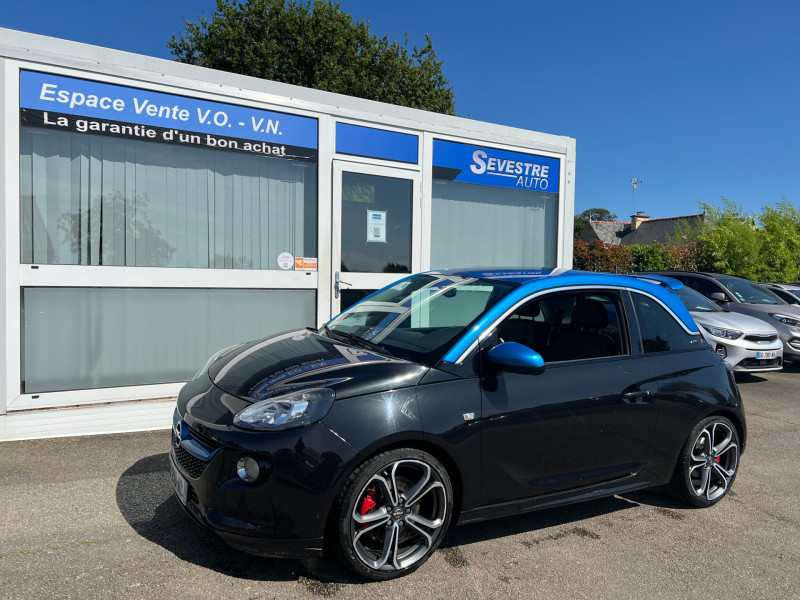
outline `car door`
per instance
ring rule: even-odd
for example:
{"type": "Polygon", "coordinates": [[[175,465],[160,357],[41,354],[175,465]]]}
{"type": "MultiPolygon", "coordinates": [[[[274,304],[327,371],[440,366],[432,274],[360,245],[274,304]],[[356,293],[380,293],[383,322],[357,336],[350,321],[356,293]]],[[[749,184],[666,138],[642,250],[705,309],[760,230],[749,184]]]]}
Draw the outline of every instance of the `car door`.
{"type": "Polygon", "coordinates": [[[638,471],[646,460],[657,417],[658,406],[652,401],[649,369],[639,343],[631,344],[627,314],[631,311],[629,301],[620,291],[607,289],[580,289],[541,295],[504,320],[482,348],[485,353],[490,346],[507,341],[530,341],[545,359],[546,371],[537,375],[493,371],[485,362],[481,376],[483,429],[482,452],[483,502],[489,504],[532,497],[626,477],[638,471]],[[587,303],[593,304],[595,323],[576,322],[576,307],[587,303]],[[513,320],[532,321],[523,325],[523,334],[515,336],[513,320]],[[606,344],[596,336],[608,337],[612,344],[606,344]],[[599,313],[598,305],[602,307],[605,317],[599,313]]]}

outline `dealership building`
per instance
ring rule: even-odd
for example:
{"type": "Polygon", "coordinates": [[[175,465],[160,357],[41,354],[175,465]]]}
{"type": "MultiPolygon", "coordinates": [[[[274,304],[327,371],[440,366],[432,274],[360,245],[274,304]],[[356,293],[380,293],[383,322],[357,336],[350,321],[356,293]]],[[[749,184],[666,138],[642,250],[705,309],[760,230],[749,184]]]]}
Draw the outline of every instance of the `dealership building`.
{"type": "Polygon", "coordinates": [[[0,440],[168,428],[178,390],[216,349],[295,328],[317,326],[374,290],[416,271],[473,266],[571,267],[574,204],[575,139],[421,111],[0,28],[0,182],[2,189],[0,272],[4,285],[0,298],[0,440]]]}

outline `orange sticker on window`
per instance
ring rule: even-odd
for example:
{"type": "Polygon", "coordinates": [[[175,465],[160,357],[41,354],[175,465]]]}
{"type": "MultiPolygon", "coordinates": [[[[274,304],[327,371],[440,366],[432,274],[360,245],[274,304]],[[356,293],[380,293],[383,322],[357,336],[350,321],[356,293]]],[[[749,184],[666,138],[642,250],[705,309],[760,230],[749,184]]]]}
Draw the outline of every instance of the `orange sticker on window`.
{"type": "Polygon", "coordinates": [[[301,257],[295,257],[295,270],[317,271],[317,258],[301,257]]]}

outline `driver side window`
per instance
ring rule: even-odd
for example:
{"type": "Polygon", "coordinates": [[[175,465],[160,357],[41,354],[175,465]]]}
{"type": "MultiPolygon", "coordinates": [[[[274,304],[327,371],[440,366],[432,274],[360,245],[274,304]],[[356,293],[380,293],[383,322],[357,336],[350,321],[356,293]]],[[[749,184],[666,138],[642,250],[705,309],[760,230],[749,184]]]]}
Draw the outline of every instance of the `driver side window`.
{"type": "Polygon", "coordinates": [[[573,292],[553,294],[539,297],[522,306],[505,320],[498,328],[498,335],[502,341],[513,341],[534,349],[548,362],[590,359],[629,354],[627,333],[624,328],[624,316],[621,299],[617,293],[606,290],[594,292],[582,290],[573,292]]]}

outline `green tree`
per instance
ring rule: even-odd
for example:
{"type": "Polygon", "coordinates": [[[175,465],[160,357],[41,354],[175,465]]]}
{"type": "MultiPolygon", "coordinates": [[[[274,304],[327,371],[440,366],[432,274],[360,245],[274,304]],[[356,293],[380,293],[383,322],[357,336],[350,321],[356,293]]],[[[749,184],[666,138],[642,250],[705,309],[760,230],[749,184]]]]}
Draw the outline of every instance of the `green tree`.
{"type": "Polygon", "coordinates": [[[617,215],[604,208],[590,208],[575,216],[574,221],[574,237],[579,238],[584,228],[590,220],[605,221],[613,221],[617,219],[617,215]]]}
{"type": "Polygon", "coordinates": [[[354,22],[351,15],[341,10],[339,4],[328,0],[217,0],[217,6],[210,20],[203,14],[196,23],[185,19],[185,31],[166,43],[177,61],[225,71],[447,114],[455,114],[454,94],[442,72],[442,61],[437,61],[430,37],[426,33],[426,45],[409,49],[407,36],[403,44],[370,34],[369,23],[362,20],[354,22]]]}
{"type": "Polygon", "coordinates": [[[767,206],[763,208],[759,220],[762,230],[762,251],[760,255],[760,268],[758,272],[758,279],[763,281],[778,282],[794,281],[800,279],[800,210],[785,198],[775,206],[767,206]]]}
{"type": "Polygon", "coordinates": [[[724,196],[720,208],[700,202],[706,213],[705,222],[696,226],[682,229],[669,239],[671,243],[683,246],[691,244],[696,246],[695,256],[699,269],[746,277],[754,280],[782,282],[796,280],[800,275],[800,210],[785,198],[775,205],[764,206],[760,214],[749,213],[724,196]]]}

